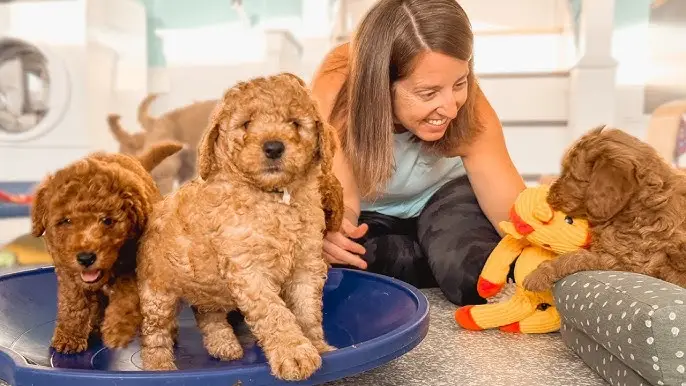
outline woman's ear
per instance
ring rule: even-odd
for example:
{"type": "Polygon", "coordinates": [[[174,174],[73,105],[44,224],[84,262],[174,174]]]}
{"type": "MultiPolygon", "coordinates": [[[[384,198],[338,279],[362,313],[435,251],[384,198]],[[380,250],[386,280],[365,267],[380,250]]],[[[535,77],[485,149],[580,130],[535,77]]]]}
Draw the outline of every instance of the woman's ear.
{"type": "Polygon", "coordinates": [[[47,220],[48,214],[47,210],[49,197],[47,197],[47,192],[53,178],[52,176],[48,176],[41,182],[35,191],[31,211],[32,228],[31,232],[34,237],[40,237],[45,231],[47,224],[47,220]]]}

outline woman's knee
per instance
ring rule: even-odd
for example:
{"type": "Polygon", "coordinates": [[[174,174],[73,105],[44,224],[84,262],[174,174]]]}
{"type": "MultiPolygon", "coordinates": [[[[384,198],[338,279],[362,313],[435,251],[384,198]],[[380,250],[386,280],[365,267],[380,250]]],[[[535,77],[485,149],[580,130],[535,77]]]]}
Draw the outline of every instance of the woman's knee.
{"type": "Polygon", "coordinates": [[[457,304],[480,304],[485,301],[476,292],[476,284],[481,271],[488,257],[501,238],[481,209],[466,176],[450,182],[440,189],[427,204],[418,221],[418,240],[439,286],[450,301],[457,304]]]}

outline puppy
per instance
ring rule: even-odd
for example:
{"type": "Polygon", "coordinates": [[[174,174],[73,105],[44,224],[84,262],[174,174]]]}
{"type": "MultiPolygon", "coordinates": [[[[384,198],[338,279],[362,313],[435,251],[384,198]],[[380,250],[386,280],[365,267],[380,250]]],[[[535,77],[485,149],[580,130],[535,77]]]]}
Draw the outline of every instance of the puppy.
{"type": "Polygon", "coordinates": [[[69,165],[44,179],[36,190],[32,213],[32,234],[36,237],[43,236],[46,248],[54,262],[58,286],[57,319],[51,346],[61,353],[77,353],[86,350],[90,333],[100,330],[103,342],[109,348],[123,348],[136,336],[141,320],[135,275],[137,242],[145,227],[154,203],[160,200],[161,196],[148,172],[167,157],[179,151],[183,147],[176,143],[163,143],[149,149],[138,158],[120,154],[94,153],[69,165]]]}
{"type": "Polygon", "coordinates": [[[686,175],[669,165],[651,146],[620,130],[599,127],[592,130],[581,138],[572,146],[563,159],[561,176],[551,185],[548,201],[553,209],[565,212],[571,216],[587,218],[591,227],[592,242],[589,250],[582,250],[561,255],[557,259],[542,264],[526,278],[523,284],[527,290],[541,291],[549,288],[557,281],[576,272],[588,270],[616,270],[634,272],[649,275],[682,286],[686,286],[686,185],[686,175]]]}
{"type": "Polygon", "coordinates": [[[108,127],[120,145],[120,152],[133,155],[161,141],[170,140],[181,142],[186,145],[186,149],[170,157],[152,171],[153,178],[164,196],[173,190],[175,183],[181,184],[196,177],[196,149],[204,129],[207,125],[210,115],[219,100],[208,100],[195,102],[172,110],[158,117],[149,116],[148,110],[150,106],[159,95],[150,93],[141,103],[138,109],[138,120],[144,131],[132,134],[128,133],[121,125],[119,116],[112,114],[107,117],[108,127]]]}
{"type": "MultiPolygon", "coordinates": [[[[322,324],[322,294],[328,268],[322,252],[325,217],[319,183],[330,174],[335,145],[333,129],[325,124],[302,80],[290,74],[280,74],[239,83],[227,91],[215,110],[198,148],[199,178],[184,185],[155,206],[151,219],[141,241],[138,271],[143,318],[141,355],[145,370],[175,369],[170,327],[175,319],[177,302],[183,300],[192,305],[205,347],[213,357],[229,361],[242,357],[243,351],[226,317],[226,312],[237,309],[242,312],[249,327],[264,351],[275,376],[287,380],[303,380],[321,366],[320,353],[334,349],[325,342],[322,324]]],[[[328,203],[342,203],[341,191],[330,190],[333,196],[328,203]]],[[[330,208],[337,218],[344,211],[340,208],[330,208]]]]}

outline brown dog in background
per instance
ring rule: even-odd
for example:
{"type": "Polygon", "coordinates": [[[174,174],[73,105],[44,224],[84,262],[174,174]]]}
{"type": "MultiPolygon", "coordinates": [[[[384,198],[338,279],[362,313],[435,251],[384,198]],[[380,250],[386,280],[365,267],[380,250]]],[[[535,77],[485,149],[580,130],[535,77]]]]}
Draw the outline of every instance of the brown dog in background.
{"type": "Polygon", "coordinates": [[[43,180],[37,189],[31,215],[33,237],[43,236],[47,250],[54,262],[58,285],[57,319],[51,346],[61,353],[76,353],[86,350],[90,333],[100,330],[104,344],[111,349],[125,347],[137,334],[141,322],[135,272],[138,241],[146,225],[154,204],[162,198],[148,171],[182,148],[181,143],[165,142],[151,147],[136,158],[124,154],[94,153],[61,169],[43,180]]]}
{"type": "Polygon", "coordinates": [[[542,263],[536,270],[529,274],[523,284],[526,289],[533,291],[547,290],[557,281],[576,272],[590,270],[616,270],[646,274],[685,287],[686,283],[686,174],[669,165],[650,145],[620,130],[599,127],[592,130],[577,141],[569,150],[563,159],[561,176],[551,185],[548,201],[552,208],[566,213],[570,216],[587,218],[591,227],[592,242],[589,250],[581,250],[560,255],[557,259],[542,263]]]}
{"type": "Polygon", "coordinates": [[[185,145],[185,149],[167,159],[152,171],[153,178],[163,196],[172,191],[175,184],[180,185],[196,176],[197,145],[207,124],[211,113],[218,101],[210,100],[197,102],[170,111],[156,118],[149,115],[148,111],[150,106],[158,96],[158,94],[150,94],[140,104],[138,110],[138,120],[144,131],[131,134],[120,125],[120,115],[110,114],[107,118],[108,126],[113,135],[120,145],[120,152],[133,155],[161,141],[168,140],[179,142],[185,145]]]}
{"type": "Polygon", "coordinates": [[[321,366],[320,353],[334,349],[324,340],[322,321],[323,288],[329,267],[323,256],[323,233],[326,228],[339,229],[343,210],[341,186],[331,173],[333,155],[337,145],[334,129],[324,122],[304,82],[292,74],[282,74],[239,83],[227,91],[214,113],[198,149],[199,178],[189,182],[157,204],[141,242],[138,270],[143,326],[141,359],[146,370],[175,369],[172,331],[178,304],[182,300],[192,305],[205,347],[213,357],[229,361],[243,356],[243,350],[226,318],[226,312],[239,309],[263,350],[276,377],[288,380],[303,380],[321,366]],[[326,219],[322,202],[327,203],[330,216],[326,219]],[[336,184],[320,186],[333,180],[336,184]]]}

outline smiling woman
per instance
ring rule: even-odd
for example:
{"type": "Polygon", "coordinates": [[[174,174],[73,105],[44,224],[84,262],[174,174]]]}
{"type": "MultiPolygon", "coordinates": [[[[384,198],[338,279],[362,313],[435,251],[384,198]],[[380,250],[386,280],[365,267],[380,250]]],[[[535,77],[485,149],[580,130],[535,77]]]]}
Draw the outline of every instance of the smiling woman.
{"type": "Polygon", "coordinates": [[[351,43],[338,46],[325,58],[313,81],[312,88],[324,115],[339,131],[342,146],[334,161],[334,172],[344,187],[346,218],[341,231],[327,234],[324,253],[331,263],[350,265],[395,277],[420,287],[439,286],[451,301],[458,304],[472,304],[485,302],[476,292],[476,281],[487,257],[500,239],[493,225],[506,218],[509,209],[524,185],[508,154],[499,120],[479,88],[473,72],[473,36],[467,15],[455,0],[379,0],[361,21],[351,43]]]}

